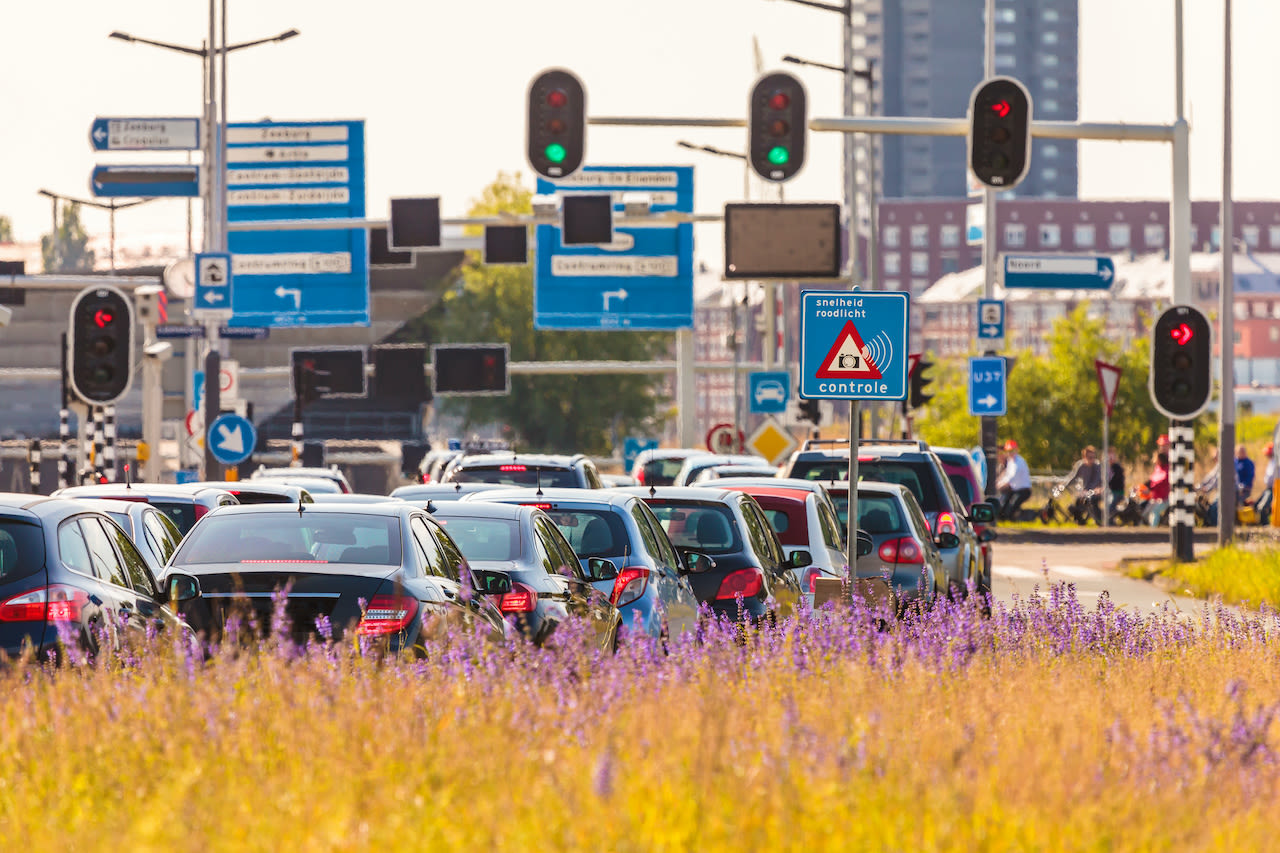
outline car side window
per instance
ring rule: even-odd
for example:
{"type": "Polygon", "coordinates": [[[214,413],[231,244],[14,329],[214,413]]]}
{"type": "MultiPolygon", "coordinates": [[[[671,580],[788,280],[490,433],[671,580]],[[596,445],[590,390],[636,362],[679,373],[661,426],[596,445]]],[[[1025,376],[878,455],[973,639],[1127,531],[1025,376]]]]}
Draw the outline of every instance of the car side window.
{"type": "Polygon", "coordinates": [[[124,569],[111,543],[111,539],[99,520],[95,518],[81,517],[80,522],[95,572],[99,578],[124,588],[129,588],[129,583],[124,569]]]}
{"type": "Polygon", "coordinates": [[[559,566],[563,561],[563,557],[555,552],[550,542],[547,530],[548,526],[539,517],[533,520],[534,533],[533,540],[536,562],[540,563],[547,574],[555,575],[559,573],[559,566]]]}
{"type": "Polygon", "coordinates": [[[670,539],[666,534],[657,518],[643,501],[637,501],[636,507],[649,525],[659,549],[655,555],[664,566],[677,571],[683,564],[670,539]]]}
{"type": "Polygon", "coordinates": [[[92,562],[82,529],[75,518],[62,523],[59,527],[58,532],[59,559],[72,570],[91,577],[95,576],[92,562]]]}
{"type": "Polygon", "coordinates": [[[167,562],[175,548],[175,543],[171,541],[167,532],[160,521],[161,517],[158,512],[148,510],[143,512],[143,534],[151,549],[162,562],[167,562]]]}
{"type": "Polygon", "coordinates": [[[157,586],[145,561],[133,543],[119,526],[102,524],[112,534],[126,572],[129,586],[138,593],[153,598],[157,597],[157,586]]]}
{"type": "Polygon", "coordinates": [[[817,509],[820,527],[825,545],[829,548],[840,550],[841,538],[839,532],[839,523],[827,505],[819,501],[815,501],[817,509]]]}
{"type": "Polygon", "coordinates": [[[604,484],[594,464],[587,460],[583,465],[586,482],[590,488],[604,488],[604,484]]]}
{"type": "Polygon", "coordinates": [[[548,546],[553,549],[552,553],[559,555],[557,562],[561,563],[574,577],[580,580],[585,580],[586,578],[577,555],[563,534],[554,523],[549,523],[542,519],[537,520],[544,530],[548,541],[548,546]]]}
{"type": "Polygon", "coordinates": [[[441,552],[444,572],[446,577],[456,580],[461,577],[461,570],[466,561],[464,555],[445,531],[435,530],[434,537],[441,552]]]}
{"type": "Polygon", "coordinates": [[[416,517],[411,519],[410,526],[415,546],[423,563],[424,570],[427,574],[440,577],[446,577],[444,556],[441,552],[439,546],[427,525],[422,519],[416,517]]]}
{"type": "Polygon", "coordinates": [[[761,560],[770,560],[776,567],[781,564],[781,559],[775,548],[772,533],[767,521],[753,500],[748,498],[741,501],[740,508],[745,521],[749,539],[753,549],[761,560]]]}
{"type": "Polygon", "coordinates": [[[631,516],[637,527],[646,552],[655,560],[661,560],[661,546],[650,525],[640,508],[640,502],[638,501],[631,507],[631,516]]]}

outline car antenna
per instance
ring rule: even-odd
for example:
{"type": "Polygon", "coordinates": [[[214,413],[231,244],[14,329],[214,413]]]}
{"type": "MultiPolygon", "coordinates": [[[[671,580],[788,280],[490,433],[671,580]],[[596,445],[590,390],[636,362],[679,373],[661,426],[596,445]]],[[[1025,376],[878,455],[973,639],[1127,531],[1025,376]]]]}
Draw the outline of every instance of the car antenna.
{"type": "Polygon", "coordinates": [[[303,513],[304,509],[303,496],[304,490],[300,490],[298,497],[298,510],[300,517],[303,513]]]}
{"type": "Polygon", "coordinates": [[[428,513],[432,514],[436,511],[436,507],[431,499],[428,499],[425,509],[428,513]]]}
{"type": "Polygon", "coordinates": [[[131,490],[131,464],[126,462],[123,468],[126,480],[126,490],[131,490]]]}
{"type": "Polygon", "coordinates": [[[455,483],[455,492],[460,493],[461,491],[461,481],[459,481],[455,483]]]}
{"type": "Polygon", "coordinates": [[[650,498],[654,498],[656,495],[656,484],[650,484],[649,490],[649,494],[650,498]]]}
{"type": "Polygon", "coordinates": [[[540,466],[535,466],[535,472],[537,487],[536,496],[541,497],[544,495],[541,484],[541,470],[540,466]]]}

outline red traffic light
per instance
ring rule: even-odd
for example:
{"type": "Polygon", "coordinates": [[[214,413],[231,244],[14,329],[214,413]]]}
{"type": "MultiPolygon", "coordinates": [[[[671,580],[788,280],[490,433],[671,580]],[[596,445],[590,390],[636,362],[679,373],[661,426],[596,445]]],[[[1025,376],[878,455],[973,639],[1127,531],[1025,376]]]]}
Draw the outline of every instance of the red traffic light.
{"type": "Polygon", "coordinates": [[[1007,100],[1001,100],[991,105],[991,110],[1001,118],[1003,118],[1007,116],[1011,110],[1011,106],[1007,100]]]}
{"type": "Polygon", "coordinates": [[[1183,323],[1178,326],[1170,330],[1170,337],[1180,346],[1186,346],[1194,337],[1194,331],[1191,326],[1186,323],[1183,323]]]}
{"type": "Polygon", "coordinates": [[[114,315],[108,310],[98,309],[93,316],[95,324],[100,328],[104,328],[115,320],[114,315]]]}
{"type": "Polygon", "coordinates": [[[564,89],[551,89],[546,96],[546,102],[549,107],[556,108],[564,108],[568,103],[568,96],[564,89]]]}
{"type": "Polygon", "coordinates": [[[787,93],[779,91],[772,94],[768,101],[769,108],[775,110],[786,110],[790,105],[790,98],[787,93]]]}

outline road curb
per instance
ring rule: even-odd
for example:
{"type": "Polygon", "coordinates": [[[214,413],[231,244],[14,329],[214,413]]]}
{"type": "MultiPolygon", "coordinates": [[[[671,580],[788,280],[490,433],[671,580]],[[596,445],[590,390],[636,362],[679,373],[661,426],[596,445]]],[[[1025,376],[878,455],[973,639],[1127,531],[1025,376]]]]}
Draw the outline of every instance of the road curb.
{"type": "MultiPolygon", "coordinates": [[[[1153,544],[1170,543],[1170,532],[1168,528],[1051,528],[1037,529],[1015,528],[998,528],[997,548],[1000,543],[1023,544],[1077,544],[1084,545],[1149,543],[1153,544]]],[[[1197,528],[1194,532],[1195,543],[1214,544],[1217,540],[1218,532],[1216,528],[1197,528]]]]}

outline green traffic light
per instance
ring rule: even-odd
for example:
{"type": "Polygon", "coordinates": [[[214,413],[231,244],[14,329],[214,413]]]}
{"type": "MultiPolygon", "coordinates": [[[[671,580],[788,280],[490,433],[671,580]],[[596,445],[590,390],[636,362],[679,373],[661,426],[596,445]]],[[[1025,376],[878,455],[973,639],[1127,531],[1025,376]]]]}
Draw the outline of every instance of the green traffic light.
{"type": "Polygon", "coordinates": [[[566,158],[567,152],[564,146],[558,143],[552,143],[546,147],[544,153],[548,161],[555,163],[562,163],[566,158]]]}
{"type": "Polygon", "coordinates": [[[784,146],[775,146],[768,151],[767,158],[771,164],[779,166],[784,165],[789,162],[790,156],[789,151],[784,146]]]}

